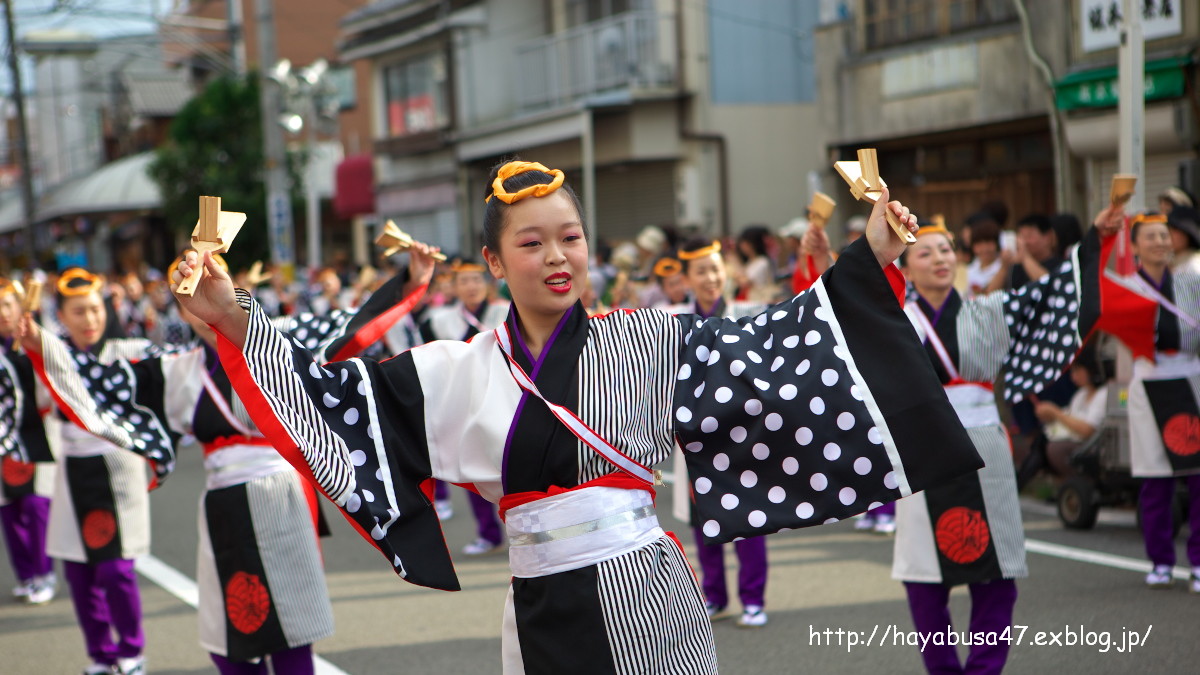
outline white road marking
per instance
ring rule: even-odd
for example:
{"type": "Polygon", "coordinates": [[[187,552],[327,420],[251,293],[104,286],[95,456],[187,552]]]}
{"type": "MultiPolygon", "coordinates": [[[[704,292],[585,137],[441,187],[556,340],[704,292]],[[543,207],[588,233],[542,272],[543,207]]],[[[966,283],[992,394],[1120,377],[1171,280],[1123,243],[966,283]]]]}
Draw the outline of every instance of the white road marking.
{"type": "MultiPolygon", "coordinates": [[[[1146,573],[1151,572],[1152,566],[1148,560],[1137,559],[1032,539],[1026,539],[1026,551],[1059,558],[1125,570],[1146,573]]],[[[1173,575],[1175,579],[1187,580],[1190,576],[1190,570],[1182,566],[1176,566],[1173,570],[1173,575]]]]}
{"type": "MultiPolygon", "coordinates": [[[[199,596],[196,582],[177,570],[152,555],[146,555],[137,559],[135,565],[136,570],[148,579],[193,608],[197,608],[199,596]]],[[[317,675],[349,675],[348,673],[322,658],[314,654],[315,671],[317,675]]]]}

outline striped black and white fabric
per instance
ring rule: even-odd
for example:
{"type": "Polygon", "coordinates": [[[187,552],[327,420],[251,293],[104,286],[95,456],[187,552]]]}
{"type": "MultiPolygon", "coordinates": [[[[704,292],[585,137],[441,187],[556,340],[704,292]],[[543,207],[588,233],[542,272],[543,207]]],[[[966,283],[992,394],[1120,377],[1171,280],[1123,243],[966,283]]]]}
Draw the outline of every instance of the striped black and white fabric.
{"type": "MultiPolygon", "coordinates": [[[[198,563],[200,643],[206,650],[237,662],[251,661],[276,652],[313,643],[333,633],[333,617],[314,528],[318,515],[312,486],[285,463],[264,461],[263,454],[275,456],[273,448],[255,449],[262,438],[220,367],[216,352],[201,343],[191,348],[124,364],[129,377],[107,391],[107,399],[127,400],[136,392],[153,392],[157,399],[145,402],[160,424],[175,434],[192,434],[206,449],[207,488],[200,499],[198,563]],[[225,469],[237,472],[246,478],[232,481],[216,475],[225,469]],[[235,460],[217,461],[220,452],[238,452],[235,460]]],[[[88,429],[102,437],[121,435],[119,420],[110,416],[96,416],[88,429]]],[[[307,335],[326,345],[329,324],[310,323],[307,335]]],[[[96,387],[91,387],[92,404],[100,405],[96,387]]],[[[67,413],[75,418],[82,415],[71,408],[67,413]]]]}
{"type": "MultiPolygon", "coordinates": [[[[579,304],[567,313],[537,359],[523,346],[515,307],[508,320],[515,358],[547,399],[568,408],[630,458],[650,467],[667,459],[675,443],[704,445],[689,453],[696,479],[739,492],[737,509],[712,490],[697,505],[704,519],[718,523],[717,539],[812,525],[866,510],[873,502],[892,499],[978,469],[980,464],[896,300],[896,291],[865,242],[851,247],[815,291],[743,323],[718,319],[700,321],[653,310],[621,311],[589,319],[579,304]],[[829,395],[829,411],[806,445],[796,441],[798,415],[814,415],[812,399],[829,395]],[[835,396],[820,376],[804,379],[796,374],[802,359],[840,375],[835,396]],[[770,441],[775,455],[768,468],[755,454],[755,445],[770,441]],[[835,422],[844,411],[854,411],[856,424],[848,431],[835,422]],[[747,486],[743,467],[758,466],[764,478],[747,486]],[[845,457],[831,459],[819,449],[839,441],[845,457]],[[819,490],[810,477],[817,470],[828,477],[819,490]],[[859,457],[869,457],[873,468],[864,474],[859,457]],[[729,435],[738,426],[747,432],[743,440],[729,435]]],[[[320,487],[405,580],[454,591],[459,587],[428,491],[430,477],[466,485],[492,502],[572,488],[614,470],[515,383],[493,333],[478,334],[471,342],[434,341],[382,363],[357,359],[322,366],[300,343],[274,331],[262,310],[241,293],[238,299],[251,313],[243,350],[221,343],[221,358],[241,399],[278,450],[320,487]]],[[[700,591],[677,543],[665,536],[629,553],[570,571],[513,580],[504,632],[504,672],[715,673],[715,648],[700,591]]]]}

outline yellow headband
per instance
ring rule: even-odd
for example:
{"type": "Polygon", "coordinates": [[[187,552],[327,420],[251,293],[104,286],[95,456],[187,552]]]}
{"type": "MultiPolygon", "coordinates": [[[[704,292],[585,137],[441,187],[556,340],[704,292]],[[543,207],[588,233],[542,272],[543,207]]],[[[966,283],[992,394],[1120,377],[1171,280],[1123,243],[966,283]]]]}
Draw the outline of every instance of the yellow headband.
{"type": "Polygon", "coordinates": [[[706,257],[720,252],[722,248],[719,241],[714,241],[711,245],[694,251],[679,251],[678,258],[683,261],[690,261],[706,257]]]}
{"type": "Polygon", "coordinates": [[[653,271],[658,277],[665,278],[678,274],[682,272],[682,265],[678,259],[667,257],[663,257],[655,265],[653,271]]]}
{"type": "Polygon", "coordinates": [[[943,234],[953,242],[954,238],[951,232],[943,225],[938,225],[929,225],[921,226],[915,234],[918,238],[925,235],[934,234],[943,234]]]}
{"type": "Polygon", "coordinates": [[[102,277],[91,273],[81,268],[71,268],[62,274],[58,280],[56,287],[59,294],[64,297],[77,297],[100,291],[103,281],[102,277]],[[71,286],[71,281],[82,280],[87,284],[71,286]]]}
{"type": "Polygon", "coordinates": [[[1132,221],[1132,224],[1149,223],[1158,223],[1167,224],[1167,218],[1165,215],[1157,214],[1146,214],[1142,213],[1135,216],[1132,221]]]}
{"type": "Polygon", "coordinates": [[[477,263],[469,262],[460,262],[453,265],[451,269],[454,274],[475,272],[479,273],[483,273],[487,271],[485,267],[477,263]]]}
{"type": "Polygon", "coordinates": [[[0,278],[0,297],[3,297],[7,295],[16,293],[16,287],[9,279],[0,278]]]}
{"type": "MultiPolygon", "coordinates": [[[[182,256],[189,251],[193,251],[195,249],[188,249],[169,266],[166,272],[166,281],[169,285],[171,282],[173,274],[177,269],[180,262],[182,262],[182,256]]],[[[229,269],[228,265],[221,255],[214,253],[213,256],[214,261],[224,270],[228,273],[229,269]]]]}
{"type": "Polygon", "coordinates": [[[550,194],[563,185],[564,175],[561,170],[552,170],[537,162],[510,161],[501,167],[492,185],[493,194],[485,198],[485,203],[490,202],[493,195],[508,205],[529,196],[542,197],[550,194]],[[521,189],[515,193],[508,193],[503,184],[507,179],[529,171],[541,171],[554,177],[551,183],[534,185],[521,189]]]}

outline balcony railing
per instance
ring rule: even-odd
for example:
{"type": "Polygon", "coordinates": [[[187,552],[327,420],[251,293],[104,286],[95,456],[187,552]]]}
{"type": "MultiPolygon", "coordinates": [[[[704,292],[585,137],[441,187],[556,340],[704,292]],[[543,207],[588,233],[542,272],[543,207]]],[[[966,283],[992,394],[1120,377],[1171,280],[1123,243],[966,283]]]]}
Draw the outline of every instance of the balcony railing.
{"type": "Polygon", "coordinates": [[[555,34],[548,35],[520,46],[517,51],[517,62],[520,75],[519,104],[525,110],[554,108],[605,93],[627,92],[634,95],[674,89],[677,79],[675,17],[650,11],[632,11],[555,34]]]}

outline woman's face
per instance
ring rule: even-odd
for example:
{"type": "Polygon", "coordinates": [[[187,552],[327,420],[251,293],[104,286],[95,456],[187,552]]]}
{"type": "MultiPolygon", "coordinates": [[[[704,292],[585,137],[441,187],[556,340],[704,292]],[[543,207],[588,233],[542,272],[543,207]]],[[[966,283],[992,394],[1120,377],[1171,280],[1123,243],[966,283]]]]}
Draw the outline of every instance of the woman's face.
{"type": "Polygon", "coordinates": [[[929,234],[918,238],[916,243],[911,246],[906,254],[905,273],[919,293],[931,292],[935,293],[944,292],[951,288],[953,284],[957,260],[950,242],[946,236],[939,234],[929,234]]]}
{"type": "Polygon", "coordinates": [[[710,307],[716,303],[723,295],[727,278],[726,270],[723,259],[719,253],[713,253],[707,256],[689,261],[686,276],[697,301],[705,308],[710,307]]]}
{"type": "Polygon", "coordinates": [[[582,222],[571,200],[560,190],[543,197],[531,197],[520,200],[507,209],[504,226],[499,237],[499,249],[494,251],[484,246],[483,255],[495,279],[505,279],[519,312],[524,315],[561,316],[581,297],[587,277],[589,253],[582,222]]]}
{"type": "Polygon", "coordinates": [[[21,309],[15,293],[10,292],[0,295],[0,338],[7,338],[12,336],[16,329],[21,313],[21,309]]]}
{"type": "Polygon", "coordinates": [[[482,272],[460,272],[455,275],[454,282],[454,289],[456,297],[465,307],[472,308],[477,307],[487,299],[488,291],[488,285],[482,272]]]}
{"type": "Polygon", "coordinates": [[[689,288],[689,284],[687,276],[682,273],[677,273],[661,279],[661,286],[670,304],[677,304],[685,302],[689,288]]]}
{"type": "Polygon", "coordinates": [[[1072,365],[1069,371],[1071,381],[1076,387],[1089,390],[1093,388],[1091,379],[1087,369],[1079,365],[1072,365]]]}
{"type": "Polygon", "coordinates": [[[998,256],[999,250],[997,241],[982,240],[971,244],[971,249],[975,258],[979,259],[981,264],[985,266],[993,262],[998,256]]]}
{"type": "Polygon", "coordinates": [[[77,347],[87,349],[99,342],[107,322],[107,315],[105,306],[99,292],[92,292],[85,295],[61,297],[57,316],[61,324],[66,328],[68,336],[77,347]]]}
{"type": "Polygon", "coordinates": [[[1166,264],[1170,260],[1173,250],[1169,229],[1165,223],[1142,223],[1138,228],[1137,235],[1133,242],[1133,251],[1143,265],[1157,266],[1166,264]]]}

